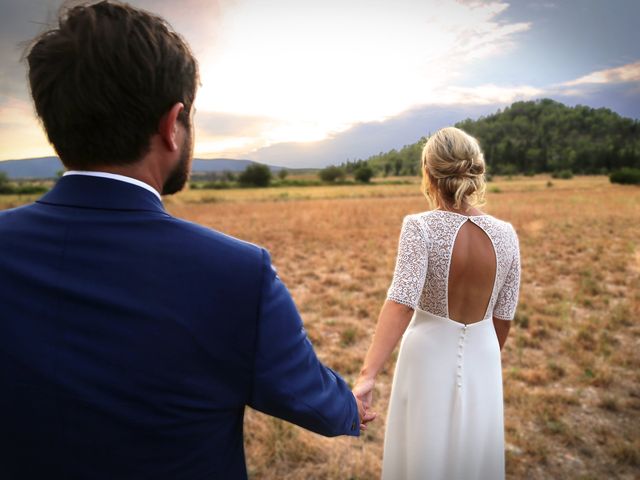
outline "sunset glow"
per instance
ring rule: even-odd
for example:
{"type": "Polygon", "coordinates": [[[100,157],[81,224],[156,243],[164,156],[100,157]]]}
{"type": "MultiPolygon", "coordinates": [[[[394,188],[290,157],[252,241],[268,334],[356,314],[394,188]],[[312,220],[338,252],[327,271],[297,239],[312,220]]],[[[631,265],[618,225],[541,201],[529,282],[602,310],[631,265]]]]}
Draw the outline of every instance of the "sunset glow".
{"type": "MultiPolygon", "coordinates": [[[[632,45],[616,56],[586,45],[574,47],[556,42],[545,52],[539,38],[554,37],[544,32],[560,14],[576,20],[581,3],[525,2],[450,0],[348,1],[255,0],[181,1],[179,10],[171,1],[133,0],[133,4],[163,15],[190,43],[200,63],[202,83],[197,98],[195,153],[200,157],[263,158],[263,153],[279,145],[314,144],[347,135],[355,126],[390,122],[409,111],[447,106],[462,108],[482,105],[500,107],[517,100],[550,96],[578,102],[598,88],[628,83],[637,90],[631,104],[638,103],[638,47],[632,45]],[[581,60],[579,54],[565,55],[553,70],[535,65],[553,58],[553,52],[589,47],[594,61],[581,60]],[[603,64],[602,58],[611,59],[611,64],[603,64]]],[[[3,29],[3,63],[9,66],[0,90],[0,160],[54,154],[33,113],[25,82],[25,65],[18,62],[18,48],[7,48],[29,38],[23,31],[51,16],[59,1],[50,2],[49,10],[39,2],[7,2],[23,18],[3,29]]],[[[621,42],[636,34],[620,28],[621,42]]],[[[616,4],[619,11],[611,13],[625,19],[625,7],[616,4]]],[[[580,24],[565,25],[576,37],[580,24]]],[[[588,23],[595,12],[580,13],[588,23]]],[[[281,158],[282,165],[294,162],[294,158],[281,158]]],[[[345,150],[345,157],[355,154],[345,150]]]]}

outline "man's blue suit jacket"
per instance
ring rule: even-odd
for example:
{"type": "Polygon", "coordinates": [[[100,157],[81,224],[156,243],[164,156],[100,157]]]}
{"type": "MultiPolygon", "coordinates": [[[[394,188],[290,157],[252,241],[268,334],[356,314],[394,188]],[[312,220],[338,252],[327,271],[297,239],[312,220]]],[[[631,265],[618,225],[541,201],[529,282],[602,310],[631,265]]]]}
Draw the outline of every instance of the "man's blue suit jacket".
{"type": "Polygon", "coordinates": [[[0,478],[105,479],[246,479],[243,447],[243,414],[246,405],[327,436],[360,434],[356,402],[344,380],[317,360],[290,295],[276,274],[264,249],[169,215],[151,191],[117,180],[84,176],[65,176],[38,203],[0,213],[0,478]]]}

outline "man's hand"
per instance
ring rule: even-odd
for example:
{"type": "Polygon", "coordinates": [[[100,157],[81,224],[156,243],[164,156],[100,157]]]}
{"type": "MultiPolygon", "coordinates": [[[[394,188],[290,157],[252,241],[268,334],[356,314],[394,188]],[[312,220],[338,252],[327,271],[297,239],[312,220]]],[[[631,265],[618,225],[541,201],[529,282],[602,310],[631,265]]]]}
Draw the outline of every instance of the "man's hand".
{"type": "Polygon", "coordinates": [[[366,430],[367,426],[365,425],[377,417],[377,413],[372,411],[371,410],[373,398],[373,390],[375,383],[373,379],[368,379],[360,378],[356,384],[352,391],[356,400],[360,417],[361,425],[361,430],[366,430]]]}

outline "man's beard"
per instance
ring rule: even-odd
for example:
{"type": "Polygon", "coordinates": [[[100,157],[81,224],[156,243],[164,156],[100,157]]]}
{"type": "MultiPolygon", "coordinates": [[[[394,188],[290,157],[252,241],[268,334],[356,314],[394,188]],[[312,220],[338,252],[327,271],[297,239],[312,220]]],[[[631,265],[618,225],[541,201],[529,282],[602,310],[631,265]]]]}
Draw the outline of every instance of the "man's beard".
{"type": "Polygon", "coordinates": [[[182,146],[179,162],[169,176],[163,186],[162,191],[162,195],[169,195],[174,194],[182,190],[188,181],[189,179],[192,154],[192,143],[191,136],[188,131],[182,146]]]}

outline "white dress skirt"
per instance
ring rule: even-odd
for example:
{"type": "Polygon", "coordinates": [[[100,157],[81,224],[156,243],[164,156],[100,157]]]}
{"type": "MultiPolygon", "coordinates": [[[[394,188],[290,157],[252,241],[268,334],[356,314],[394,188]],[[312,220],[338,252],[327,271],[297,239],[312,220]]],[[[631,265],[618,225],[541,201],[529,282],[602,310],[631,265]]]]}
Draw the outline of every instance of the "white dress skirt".
{"type": "Polygon", "coordinates": [[[520,260],[518,239],[512,225],[488,215],[466,216],[451,212],[437,210],[405,217],[400,237],[395,272],[387,298],[413,308],[415,313],[403,337],[394,375],[385,435],[382,476],[386,480],[502,480],[505,475],[503,397],[500,348],[492,319],[513,320],[517,303],[520,279],[520,260]],[[496,264],[495,281],[483,320],[466,325],[450,320],[448,304],[448,278],[454,244],[460,228],[468,221],[485,231],[494,248],[496,264]]]}
{"type": "Polygon", "coordinates": [[[445,480],[488,480],[505,478],[502,380],[500,350],[492,319],[488,318],[466,326],[444,317],[440,317],[418,309],[403,337],[396,366],[387,420],[387,428],[385,436],[382,478],[386,480],[440,479],[445,480]]]}

